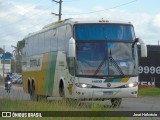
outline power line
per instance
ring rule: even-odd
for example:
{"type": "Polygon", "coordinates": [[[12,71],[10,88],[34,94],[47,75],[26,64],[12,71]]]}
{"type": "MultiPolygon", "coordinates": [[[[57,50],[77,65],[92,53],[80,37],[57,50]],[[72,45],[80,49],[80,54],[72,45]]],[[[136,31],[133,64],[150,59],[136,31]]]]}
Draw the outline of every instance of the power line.
{"type": "MultiPolygon", "coordinates": [[[[23,19],[19,20],[15,22],[4,25],[0,26],[0,28],[3,28],[13,24],[16,24],[22,21],[26,20],[27,19],[23,19]]],[[[28,16],[31,18],[37,16],[39,16],[45,13],[45,12],[46,11],[42,12],[39,14],[28,16]]],[[[43,10],[49,10],[47,9],[54,7],[52,6],[50,6],[47,8],[43,10]]],[[[57,2],[56,4],[53,6],[57,5],[57,2]]]]}
{"type": "Polygon", "coordinates": [[[135,2],[139,0],[134,0],[132,1],[118,5],[113,7],[101,10],[88,12],[84,13],[74,14],[62,14],[65,15],[76,15],[89,14],[100,12],[112,9],[116,8],[130,4],[135,2]]]}
{"type": "MultiPolygon", "coordinates": [[[[28,11],[26,12],[30,12],[27,10],[38,4],[42,1],[44,0],[40,0],[34,3],[29,7],[27,9],[23,7],[23,8],[28,11]]],[[[6,17],[14,13],[10,13],[8,14],[2,17],[6,17]]],[[[5,6],[1,7],[2,8],[5,6]]],[[[21,7],[22,7],[22,6],[21,5],[21,7]]]]}
{"type": "Polygon", "coordinates": [[[76,2],[81,0],[69,0],[67,1],[62,1],[65,2],[76,2]]]}
{"type": "MultiPolygon", "coordinates": [[[[27,13],[31,11],[28,11],[28,9],[29,9],[35,6],[35,5],[38,5],[41,1],[44,1],[44,0],[39,0],[31,5],[30,7],[28,7],[27,9],[23,7],[24,9],[27,10],[27,13]]],[[[68,1],[63,1],[63,2],[75,2],[80,0],[68,0],[68,1]]],[[[14,13],[10,13],[2,17],[6,17],[14,13]]],[[[2,6],[0,8],[2,9],[3,8],[7,6],[2,6]]],[[[22,6],[21,7],[22,7],[22,6]]],[[[26,13],[25,14],[26,14],[26,13]]]]}
{"type": "MultiPolygon", "coordinates": [[[[33,5],[28,8],[31,8],[38,4],[42,1],[44,0],[40,0],[36,2],[32,4],[33,5]]],[[[24,9],[25,9],[25,8],[24,7],[24,9]]]]}
{"type": "MultiPolygon", "coordinates": [[[[23,30],[31,30],[29,29],[36,27],[34,26],[41,25],[39,24],[46,22],[44,21],[48,21],[54,18],[52,17],[50,18],[45,20],[40,22],[40,23],[34,25],[30,27],[23,28],[23,30]]],[[[1,38],[8,37],[8,36],[16,34],[19,35],[20,31],[21,30],[17,31],[13,31],[12,33],[9,33],[6,35],[3,34],[1,37],[1,38]]]]}
{"type": "MultiPolygon", "coordinates": [[[[111,9],[123,6],[129,4],[130,4],[137,1],[138,0],[133,0],[135,1],[132,1],[122,4],[115,6],[111,8],[106,9],[97,11],[94,11],[86,13],[74,14],[75,15],[85,14],[89,14],[93,13],[100,12],[111,9]]],[[[13,24],[17,24],[15,23],[19,22],[18,20],[17,22],[6,25],[7,26],[13,24]]],[[[13,32],[15,33],[11,33],[11,34],[20,33],[18,32],[13,32]]],[[[9,36],[7,35],[3,35],[0,37],[9,36]]],[[[23,19],[21,20],[20,21],[25,20],[23,19]]],[[[57,4],[56,2],[55,6],[57,4]]],[[[39,14],[42,15],[42,14],[43,13],[39,14]]],[[[36,27],[38,25],[37,23],[36,27]]],[[[53,7],[52,5],[51,7],[53,7]]],[[[49,6],[49,8],[50,8],[50,7],[49,6]]],[[[47,7],[47,9],[48,9],[48,8],[47,7]]],[[[65,13],[65,15],[66,15],[66,14],[65,13]]],[[[70,15],[71,15],[71,14],[70,13],[70,15]]],[[[35,26],[35,25],[34,24],[34,26],[35,26]]],[[[0,26],[0,28],[1,28],[1,27],[0,26]]],[[[31,27],[30,26],[30,28],[31,28],[31,27]]],[[[32,26],[32,28],[33,28],[33,27],[32,26]]]]}

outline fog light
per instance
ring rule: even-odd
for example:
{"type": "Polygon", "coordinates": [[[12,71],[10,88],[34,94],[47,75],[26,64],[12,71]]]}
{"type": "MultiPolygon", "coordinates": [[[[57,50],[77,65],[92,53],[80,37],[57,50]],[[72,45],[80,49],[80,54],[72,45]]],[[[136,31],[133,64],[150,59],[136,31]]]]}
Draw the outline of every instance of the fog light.
{"type": "Polygon", "coordinates": [[[93,86],[88,84],[82,83],[76,83],[77,88],[78,87],[85,88],[91,88],[93,86]]]}
{"type": "Polygon", "coordinates": [[[137,91],[133,91],[135,92],[131,92],[131,94],[137,94],[137,91]]]}

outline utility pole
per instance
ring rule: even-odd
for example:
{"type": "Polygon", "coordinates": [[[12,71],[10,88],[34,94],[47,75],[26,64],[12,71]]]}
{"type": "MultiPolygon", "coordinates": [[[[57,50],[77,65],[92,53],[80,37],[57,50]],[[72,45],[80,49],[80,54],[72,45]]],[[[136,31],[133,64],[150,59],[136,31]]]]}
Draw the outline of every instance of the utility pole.
{"type": "Polygon", "coordinates": [[[55,2],[59,4],[59,14],[53,13],[53,12],[51,13],[57,16],[59,16],[59,20],[61,20],[62,10],[62,0],[56,1],[57,0],[53,0],[51,1],[55,2]]]}
{"type": "Polygon", "coordinates": [[[12,46],[15,50],[14,51],[14,55],[12,51],[12,53],[14,57],[14,73],[18,72],[17,71],[17,65],[16,52],[18,48],[15,46],[11,45],[11,48],[12,46]]]}
{"type": "Polygon", "coordinates": [[[5,46],[3,46],[3,77],[4,79],[5,67],[5,46]]]}

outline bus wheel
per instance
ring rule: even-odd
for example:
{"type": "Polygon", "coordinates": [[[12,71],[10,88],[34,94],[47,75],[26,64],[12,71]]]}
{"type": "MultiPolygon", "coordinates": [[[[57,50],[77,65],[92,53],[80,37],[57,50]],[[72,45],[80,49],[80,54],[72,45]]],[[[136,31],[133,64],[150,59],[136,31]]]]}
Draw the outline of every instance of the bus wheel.
{"type": "Polygon", "coordinates": [[[31,90],[30,81],[28,81],[28,93],[31,94],[31,90]]]}
{"type": "Polygon", "coordinates": [[[60,97],[64,98],[65,97],[64,88],[63,82],[60,82],[59,89],[59,91],[60,97]]]}
{"type": "Polygon", "coordinates": [[[36,101],[38,101],[38,97],[35,92],[35,87],[34,82],[31,87],[30,94],[30,96],[31,100],[36,101]]]}
{"type": "Polygon", "coordinates": [[[111,103],[113,107],[119,107],[122,101],[122,98],[113,98],[112,100],[111,98],[111,103]]]}

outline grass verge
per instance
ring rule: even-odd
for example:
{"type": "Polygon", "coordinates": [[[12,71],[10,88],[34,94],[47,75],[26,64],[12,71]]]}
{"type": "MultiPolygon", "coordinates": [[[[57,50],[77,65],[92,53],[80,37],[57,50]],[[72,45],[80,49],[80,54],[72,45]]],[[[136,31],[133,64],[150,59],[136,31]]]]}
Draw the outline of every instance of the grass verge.
{"type": "Polygon", "coordinates": [[[138,96],[142,96],[155,97],[160,97],[160,88],[152,87],[141,87],[138,92],[138,96]]]}
{"type": "MultiPolygon", "coordinates": [[[[24,101],[16,100],[4,99],[0,99],[0,111],[108,111],[112,108],[107,108],[102,105],[98,104],[80,104],[76,102],[77,103],[69,103],[58,101],[52,101],[48,102],[40,101],[42,102],[24,101]]],[[[118,118],[110,117],[76,117],[47,117],[43,118],[10,118],[9,120],[23,120],[27,119],[32,120],[54,120],[52,119],[57,120],[83,120],[81,119],[86,120],[128,120],[127,118],[117,117],[118,118]]],[[[1,118],[1,120],[4,119],[8,120],[9,119],[7,118],[1,118]]]]}

